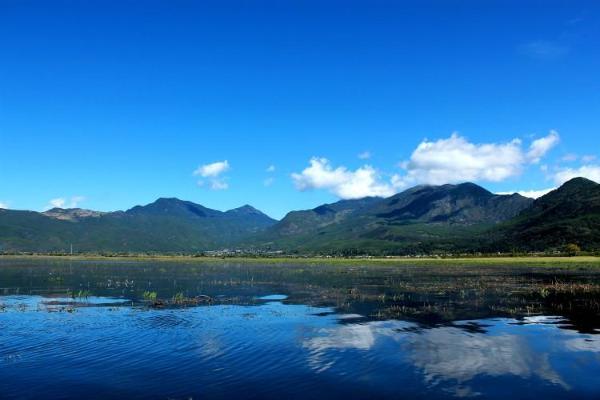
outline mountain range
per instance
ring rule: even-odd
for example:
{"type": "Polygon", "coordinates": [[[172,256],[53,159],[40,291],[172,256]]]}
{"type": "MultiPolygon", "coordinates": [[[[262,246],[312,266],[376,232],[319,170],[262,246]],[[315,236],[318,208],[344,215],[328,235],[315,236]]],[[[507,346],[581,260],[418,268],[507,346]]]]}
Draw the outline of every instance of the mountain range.
{"type": "Polygon", "coordinates": [[[473,237],[495,225],[514,217],[532,204],[534,200],[518,195],[496,195],[473,183],[464,183],[459,185],[417,186],[388,198],[368,198],[356,200],[346,200],[331,204],[323,205],[311,210],[292,212],[285,216],[281,221],[254,238],[260,245],[300,252],[342,250],[346,253],[387,253],[391,254],[428,253],[437,250],[455,250],[462,247],[472,247],[473,237]]]}
{"type": "Polygon", "coordinates": [[[110,212],[106,213],[79,209],[66,209],[54,208],[41,213],[29,211],[0,210],[0,251],[62,252],[70,249],[71,243],[78,252],[194,252],[227,247],[278,222],[248,205],[224,212],[210,209],[194,203],[172,198],[161,198],[152,203],[144,206],[136,206],[126,211],[110,212]]]}
{"type": "Polygon", "coordinates": [[[500,251],[543,251],[556,249],[573,242],[588,250],[600,250],[600,185],[583,178],[576,178],[535,201],[517,194],[509,195],[494,194],[474,183],[434,186],[417,186],[387,198],[370,197],[325,204],[310,210],[292,211],[279,221],[248,205],[224,212],[174,198],[161,198],[146,206],[136,206],[126,211],[101,212],[76,208],[66,209],[56,208],[41,212],[0,209],[0,252],[67,252],[72,244],[76,252],[151,253],[193,253],[230,248],[258,251],[279,250],[290,253],[315,254],[429,254],[441,252],[500,251]]]}

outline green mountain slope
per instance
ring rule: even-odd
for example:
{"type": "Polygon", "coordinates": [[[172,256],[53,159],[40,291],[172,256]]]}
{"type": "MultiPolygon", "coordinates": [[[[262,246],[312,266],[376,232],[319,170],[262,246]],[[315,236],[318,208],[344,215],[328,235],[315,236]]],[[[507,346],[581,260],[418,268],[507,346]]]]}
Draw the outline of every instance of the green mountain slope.
{"type": "Polygon", "coordinates": [[[388,198],[366,198],[325,204],[310,210],[294,211],[278,222],[248,205],[224,212],[210,209],[194,203],[171,198],[162,198],[148,205],[134,207],[126,211],[105,213],[80,209],[52,209],[43,213],[0,209],[0,251],[67,252],[72,244],[76,252],[149,252],[162,253],[177,252],[188,253],[227,248],[278,250],[308,254],[315,253],[344,254],[431,254],[449,252],[480,251],[488,252],[517,250],[542,251],[561,248],[572,242],[587,250],[600,250],[600,184],[578,177],[535,201],[518,195],[496,195],[472,183],[435,186],[417,186],[388,198]]]}
{"type": "Polygon", "coordinates": [[[200,205],[176,199],[160,199],[146,206],[137,206],[125,212],[102,213],[78,209],[53,209],[43,213],[8,210],[0,210],[0,251],[34,251],[39,252],[68,251],[72,243],[77,252],[191,252],[226,247],[262,230],[277,222],[249,205],[225,212],[209,209],[200,205]]]}
{"type": "Polygon", "coordinates": [[[318,207],[312,210],[289,213],[284,219],[256,237],[256,245],[270,248],[279,248],[304,252],[381,253],[418,253],[473,248],[478,240],[477,236],[496,224],[514,217],[534,201],[518,195],[505,196],[493,194],[475,184],[466,183],[461,185],[419,186],[385,199],[378,198],[343,201],[318,207]]]}
{"type": "Polygon", "coordinates": [[[600,184],[583,178],[576,178],[567,182],[559,188],[536,200],[531,207],[526,210],[517,217],[497,229],[494,233],[496,239],[494,246],[504,250],[511,249],[542,251],[552,249],[558,249],[567,244],[574,243],[588,250],[600,249],[600,184]]]}

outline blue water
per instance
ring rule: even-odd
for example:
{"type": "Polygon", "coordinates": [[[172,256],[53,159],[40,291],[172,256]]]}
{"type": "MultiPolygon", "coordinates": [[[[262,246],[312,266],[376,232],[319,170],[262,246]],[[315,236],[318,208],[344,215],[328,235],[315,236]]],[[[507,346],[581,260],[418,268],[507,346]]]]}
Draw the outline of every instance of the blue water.
{"type": "Polygon", "coordinates": [[[449,398],[454,397],[507,398],[600,398],[600,336],[562,328],[569,323],[561,317],[538,316],[515,319],[499,318],[455,322],[425,327],[418,323],[399,320],[370,320],[358,314],[346,314],[334,308],[285,303],[284,297],[275,294],[254,305],[216,305],[180,308],[156,309],[130,304],[122,298],[91,297],[80,301],[78,307],[68,307],[75,300],[28,295],[11,295],[0,297],[3,311],[0,315],[0,399],[117,398],[229,399],[234,398],[281,399],[449,398]]]}
{"type": "Polygon", "coordinates": [[[0,399],[435,399],[465,397],[488,399],[599,399],[600,391],[600,269],[514,266],[420,266],[412,265],[372,266],[265,265],[223,262],[155,262],[0,258],[0,399]]]}

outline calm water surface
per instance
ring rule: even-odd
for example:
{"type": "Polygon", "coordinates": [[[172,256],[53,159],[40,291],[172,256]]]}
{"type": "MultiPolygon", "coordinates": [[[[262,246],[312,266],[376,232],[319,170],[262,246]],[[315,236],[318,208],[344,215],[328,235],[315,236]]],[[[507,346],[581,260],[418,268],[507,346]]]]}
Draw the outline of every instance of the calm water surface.
{"type": "Polygon", "coordinates": [[[143,262],[41,261],[2,259],[0,263],[0,399],[98,398],[215,399],[228,398],[284,399],[444,398],[461,397],[498,398],[600,398],[600,344],[599,273],[592,269],[505,267],[429,267],[419,266],[369,267],[264,265],[143,262]]]}

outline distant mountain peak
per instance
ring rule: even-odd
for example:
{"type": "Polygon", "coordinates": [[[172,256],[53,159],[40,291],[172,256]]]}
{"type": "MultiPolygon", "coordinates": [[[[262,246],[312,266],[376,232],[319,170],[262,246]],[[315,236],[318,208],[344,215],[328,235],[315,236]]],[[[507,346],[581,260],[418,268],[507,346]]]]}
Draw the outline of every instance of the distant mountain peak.
{"type": "Polygon", "coordinates": [[[249,205],[244,205],[242,206],[225,211],[225,214],[250,215],[251,214],[264,214],[255,208],[249,205]]]}
{"type": "Polygon", "coordinates": [[[479,185],[472,182],[466,182],[455,185],[454,188],[469,194],[473,195],[473,194],[486,196],[490,197],[494,196],[494,194],[479,185]]]}
{"type": "Polygon", "coordinates": [[[208,208],[196,203],[175,198],[160,198],[152,203],[142,206],[136,206],[125,212],[130,215],[157,216],[168,218],[175,218],[184,220],[189,219],[198,221],[198,219],[204,220],[208,218],[212,219],[239,220],[252,220],[259,223],[259,226],[273,224],[275,220],[253,207],[247,204],[242,206],[225,212],[208,208]]]}
{"type": "Polygon", "coordinates": [[[568,243],[575,243],[583,247],[595,249],[600,247],[600,199],[600,184],[585,178],[578,177],[568,181],[558,188],[535,200],[532,207],[524,211],[514,223],[506,226],[503,231],[503,243],[514,248],[520,248],[542,250],[561,247],[568,243]]]}
{"type": "Polygon", "coordinates": [[[169,198],[161,197],[153,202],[143,206],[139,205],[127,210],[126,213],[132,215],[154,215],[186,217],[204,217],[215,216],[222,213],[219,211],[210,209],[198,204],[176,198],[169,198]]]}
{"type": "Polygon", "coordinates": [[[276,220],[270,217],[266,214],[252,206],[247,204],[227,211],[224,214],[239,217],[254,217],[266,221],[270,223],[272,222],[276,222],[276,220]]]}
{"type": "Polygon", "coordinates": [[[249,204],[246,204],[244,205],[227,211],[230,212],[261,212],[249,204]]]}
{"type": "Polygon", "coordinates": [[[383,201],[375,213],[378,218],[383,218],[393,222],[450,223],[468,225],[480,223],[496,223],[511,218],[530,205],[532,201],[523,197],[516,197],[495,195],[481,186],[471,182],[456,184],[448,184],[436,186],[422,186],[406,190],[383,201]]]}
{"type": "Polygon", "coordinates": [[[600,184],[586,178],[581,177],[577,177],[569,180],[556,189],[537,199],[534,203],[538,205],[543,204],[549,204],[558,201],[574,201],[580,196],[586,196],[591,191],[596,191],[600,188],[600,184]]]}
{"type": "Polygon", "coordinates": [[[107,213],[92,210],[77,208],[60,208],[56,207],[41,213],[44,215],[51,218],[62,220],[67,220],[72,221],[84,218],[97,218],[107,213]]]}
{"type": "Polygon", "coordinates": [[[190,202],[174,197],[160,197],[153,202],[147,205],[156,204],[175,204],[188,203],[190,202]]]}
{"type": "Polygon", "coordinates": [[[599,184],[589,179],[582,177],[576,177],[569,180],[562,185],[561,188],[574,188],[597,187],[599,184]]]}

